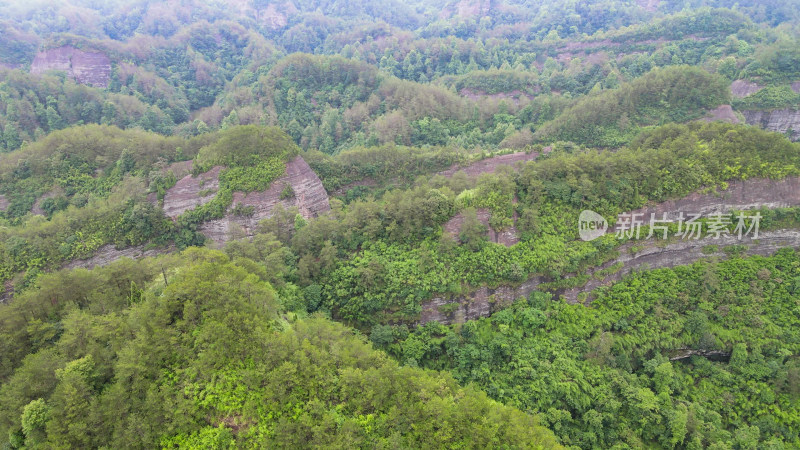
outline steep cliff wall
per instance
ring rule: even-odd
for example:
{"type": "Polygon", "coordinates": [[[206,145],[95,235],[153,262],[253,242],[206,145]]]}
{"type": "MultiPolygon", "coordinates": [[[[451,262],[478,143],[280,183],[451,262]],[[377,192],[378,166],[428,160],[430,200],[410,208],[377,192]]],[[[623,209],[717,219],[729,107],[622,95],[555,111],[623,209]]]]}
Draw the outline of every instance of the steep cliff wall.
{"type": "Polygon", "coordinates": [[[720,105],[720,106],[710,111],[704,119],[706,121],[721,121],[736,124],[741,122],[741,121],[734,111],[731,105],[720,105]]]}
{"type": "Polygon", "coordinates": [[[785,133],[789,130],[792,130],[791,139],[795,141],[800,140],[800,111],[787,108],[782,109],[767,111],[754,110],[742,111],[747,124],[759,126],[767,130],[776,132],[785,133]]]}
{"type": "Polygon", "coordinates": [[[164,211],[167,216],[174,219],[187,211],[211,201],[215,196],[219,187],[219,174],[222,169],[222,166],[216,166],[207,172],[195,177],[190,174],[186,175],[182,178],[171,188],[167,190],[164,197],[163,206],[164,211]]]}
{"type": "Polygon", "coordinates": [[[0,212],[5,212],[8,208],[10,205],[9,201],[7,199],[4,195],[0,195],[0,212]]]}
{"type": "Polygon", "coordinates": [[[756,83],[744,80],[734,80],[731,85],[731,92],[734,97],[739,98],[743,98],[753,94],[764,88],[756,83]]]}
{"type": "Polygon", "coordinates": [[[30,71],[33,74],[40,74],[50,70],[64,71],[78,83],[104,88],[108,86],[111,70],[111,61],[104,53],[83,51],[70,46],[63,46],[57,48],[46,50],[38,53],[33,60],[30,71]]]}
{"type": "Polygon", "coordinates": [[[73,260],[63,266],[62,269],[69,269],[80,268],[91,269],[95,267],[104,266],[122,258],[126,258],[136,259],[156,256],[160,254],[169,253],[175,251],[175,247],[165,248],[155,248],[145,250],[145,246],[139,246],[118,250],[112,245],[104,245],[98,249],[92,257],[82,260],[73,260]]]}
{"type": "Polygon", "coordinates": [[[253,208],[253,215],[248,217],[238,217],[230,214],[221,219],[210,221],[202,225],[200,229],[208,237],[218,243],[223,243],[229,240],[233,231],[242,231],[247,235],[252,235],[259,221],[271,216],[276,205],[280,202],[285,208],[296,207],[305,218],[312,218],[330,210],[330,206],[327,194],[319,178],[302,158],[298,156],[287,163],[285,174],[271,184],[269,188],[262,192],[254,192],[246,194],[239,192],[233,194],[233,206],[240,205],[253,208]],[[288,197],[281,199],[282,194],[288,185],[292,194],[288,197]]]}

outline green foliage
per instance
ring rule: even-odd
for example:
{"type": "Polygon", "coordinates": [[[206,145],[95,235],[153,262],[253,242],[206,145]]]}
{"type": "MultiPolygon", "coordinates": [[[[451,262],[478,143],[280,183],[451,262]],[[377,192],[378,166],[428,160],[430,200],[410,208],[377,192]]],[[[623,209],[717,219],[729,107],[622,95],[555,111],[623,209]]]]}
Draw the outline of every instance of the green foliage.
{"type": "Polygon", "coordinates": [[[462,388],[447,374],[402,367],[343,326],[318,317],[285,323],[279,318],[277,305],[283,301],[261,276],[260,263],[249,259],[230,259],[219,251],[193,250],[156,260],[123,261],[95,271],[60,272],[47,276],[47,282],[3,308],[1,328],[6,335],[23,334],[32,328],[26,320],[10,320],[12,312],[39,311],[35,302],[49,299],[49,291],[65,290],[56,310],[45,316],[61,332],[36,348],[15,345],[10,348],[30,355],[1,377],[0,392],[4,407],[0,414],[0,433],[21,429],[25,444],[53,447],[96,446],[150,447],[155,446],[211,446],[215,448],[335,446],[358,447],[371,445],[444,447],[459,446],[558,448],[553,434],[538,425],[537,418],[489,400],[485,394],[472,388],[462,388]],[[117,274],[139,274],[146,289],[133,303],[117,274]],[[64,295],[81,298],[82,309],[70,307],[64,295]],[[69,277],[81,277],[84,283],[69,282],[69,277]]]}
{"type": "Polygon", "coordinates": [[[554,120],[544,125],[534,133],[534,138],[546,141],[566,140],[584,144],[605,147],[617,147],[630,141],[642,126],[663,124],[671,122],[683,122],[701,115],[705,110],[726,102],[729,96],[728,87],[721,77],[711,75],[698,68],[684,66],[652,71],[645,76],[621,87],[580,101],[554,120]]]}
{"type": "Polygon", "coordinates": [[[450,370],[462,383],[476,383],[496,399],[523,408],[542,412],[547,423],[566,444],[582,447],[644,446],[679,447],[698,444],[763,448],[770,442],[797,443],[800,421],[798,391],[793,385],[799,370],[796,358],[798,314],[794,286],[781,281],[795,277],[800,263],[797,252],[785,250],[770,258],[757,257],[637,273],[611,286],[601,288],[591,308],[554,301],[522,301],[492,317],[451,327],[425,325],[399,343],[388,346],[399,359],[409,357],[397,349],[413,342],[423,344],[415,362],[424,367],[450,370]],[[731,352],[730,361],[713,361],[697,356],[673,362],[668,359],[688,348],[731,352]],[[714,286],[709,283],[710,276],[724,277],[726,283],[714,286]]]}

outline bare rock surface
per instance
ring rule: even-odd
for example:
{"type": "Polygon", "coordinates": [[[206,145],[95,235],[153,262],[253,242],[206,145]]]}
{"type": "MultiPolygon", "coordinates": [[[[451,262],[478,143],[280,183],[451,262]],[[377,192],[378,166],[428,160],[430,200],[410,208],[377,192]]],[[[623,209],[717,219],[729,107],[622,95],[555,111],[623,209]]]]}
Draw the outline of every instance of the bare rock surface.
{"type": "Polygon", "coordinates": [[[241,193],[236,191],[233,195],[233,206],[253,207],[253,216],[245,217],[239,217],[229,214],[225,218],[210,221],[202,225],[200,229],[208,237],[219,244],[231,239],[232,235],[242,232],[247,236],[254,234],[258,222],[271,216],[275,207],[280,203],[286,208],[297,207],[301,215],[306,218],[313,218],[330,210],[330,206],[328,196],[318,176],[301,157],[297,156],[287,163],[285,174],[273,182],[268,189],[262,192],[241,193]],[[288,185],[292,193],[289,197],[281,199],[281,195],[288,185]]]}
{"type": "Polygon", "coordinates": [[[668,219],[677,219],[680,213],[698,213],[704,215],[715,213],[724,213],[733,210],[740,210],[753,209],[762,207],[773,208],[800,206],[800,177],[791,177],[781,180],[762,179],[738,180],[729,182],[727,190],[711,193],[695,192],[678,200],[671,200],[654,205],[631,211],[632,214],[642,214],[645,221],[649,221],[651,212],[659,220],[665,212],[668,219]]]}
{"type": "MultiPolygon", "coordinates": [[[[535,159],[539,156],[540,152],[526,152],[523,151],[487,158],[462,167],[456,165],[444,171],[439,172],[438,174],[449,178],[459,172],[463,172],[470,176],[480,175],[486,173],[493,173],[501,166],[512,166],[517,163],[531,161],[535,159]]],[[[552,150],[551,147],[545,147],[541,153],[544,154],[548,153],[552,150]]]]}
{"type": "Polygon", "coordinates": [[[744,80],[736,80],[731,83],[731,92],[733,96],[739,98],[743,98],[753,94],[764,88],[756,83],[744,80]]]}
{"type": "Polygon", "coordinates": [[[181,215],[182,213],[209,202],[214,198],[219,188],[219,174],[222,169],[222,166],[216,166],[210,170],[196,177],[189,174],[180,179],[173,187],[167,190],[164,197],[163,206],[164,211],[167,216],[174,219],[181,215]]]}
{"type": "Polygon", "coordinates": [[[0,212],[5,212],[8,208],[10,205],[10,203],[4,195],[0,194],[0,212]]]}
{"type": "Polygon", "coordinates": [[[156,248],[145,250],[144,246],[137,246],[124,249],[118,250],[112,245],[108,244],[99,248],[92,257],[82,260],[73,260],[63,266],[62,269],[70,269],[81,268],[90,269],[107,265],[122,258],[138,259],[148,257],[153,257],[162,254],[174,251],[174,247],[166,248],[156,248]]]}
{"type": "Polygon", "coordinates": [[[796,93],[800,93],[800,81],[796,81],[792,83],[791,84],[791,89],[796,93]]]}
{"type": "Polygon", "coordinates": [[[100,52],[83,51],[70,46],[63,46],[57,48],[49,49],[38,53],[32,62],[30,72],[34,74],[40,74],[52,70],[64,71],[78,83],[90,85],[97,87],[107,88],[111,72],[111,62],[108,56],[100,52]]]}
{"type": "Polygon", "coordinates": [[[720,105],[720,106],[710,111],[704,119],[706,121],[721,121],[736,124],[740,123],[740,120],[735,113],[731,105],[720,105]]]}
{"type": "Polygon", "coordinates": [[[444,324],[462,323],[468,320],[474,320],[482,317],[486,317],[512,304],[516,299],[529,296],[544,279],[538,277],[534,277],[517,286],[501,286],[494,288],[483,286],[470,294],[453,299],[442,296],[433,298],[423,304],[420,319],[421,324],[433,321],[437,321],[444,324]]]}
{"type": "Polygon", "coordinates": [[[792,109],[787,108],[769,111],[753,110],[742,111],[747,124],[759,126],[767,130],[782,133],[792,130],[792,134],[790,138],[795,141],[800,140],[800,111],[792,109]]]}

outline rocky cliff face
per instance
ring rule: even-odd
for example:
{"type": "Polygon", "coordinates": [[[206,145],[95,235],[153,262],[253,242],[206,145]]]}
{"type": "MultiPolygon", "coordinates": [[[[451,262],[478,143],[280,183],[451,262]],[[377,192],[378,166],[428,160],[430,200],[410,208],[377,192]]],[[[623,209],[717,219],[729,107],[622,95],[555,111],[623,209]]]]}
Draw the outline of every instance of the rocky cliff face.
{"type": "Polygon", "coordinates": [[[108,86],[111,70],[111,61],[104,53],[83,51],[70,46],[62,46],[62,47],[46,50],[37,54],[32,63],[30,71],[33,74],[40,74],[52,70],[64,71],[78,83],[104,88],[108,86]]]}
{"type": "Polygon", "coordinates": [[[6,197],[4,195],[0,195],[0,212],[5,212],[8,208],[10,204],[6,197]]]}
{"type": "Polygon", "coordinates": [[[219,187],[219,174],[222,169],[222,166],[216,166],[209,171],[194,178],[191,174],[186,175],[177,182],[172,188],[168,189],[164,196],[163,207],[165,214],[170,218],[174,219],[187,211],[207,203],[211,201],[215,196],[219,187]]]}
{"type": "Polygon", "coordinates": [[[245,217],[240,217],[230,214],[223,218],[205,223],[200,230],[209,238],[218,243],[223,243],[230,239],[233,234],[242,232],[246,235],[253,235],[258,222],[271,216],[275,207],[280,203],[286,208],[297,207],[301,215],[307,218],[312,218],[330,210],[330,206],[327,194],[319,178],[301,157],[297,156],[287,164],[285,174],[271,184],[267,191],[244,194],[236,191],[233,196],[233,206],[253,207],[253,216],[245,217]],[[283,192],[292,192],[288,197],[281,198],[283,192]]]}
{"type": "Polygon", "coordinates": [[[471,294],[454,299],[448,299],[444,297],[435,297],[423,305],[420,320],[421,324],[433,321],[437,321],[444,324],[461,323],[467,321],[489,316],[495,312],[512,304],[516,299],[529,296],[544,279],[538,277],[534,277],[516,287],[508,286],[500,286],[496,288],[481,287],[471,294]]]}
{"type": "Polygon", "coordinates": [[[731,92],[734,97],[739,98],[743,98],[753,94],[764,88],[756,83],[744,80],[734,80],[731,85],[731,92]]]}
{"type": "Polygon", "coordinates": [[[703,120],[708,121],[721,121],[736,124],[740,123],[741,121],[734,111],[731,105],[720,105],[720,106],[710,111],[707,115],[703,120]]]}
{"type": "Polygon", "coordinates": [[[745,118],[747,124],[759,126],[767,130],[784,133],[792,129],[791,139],[795,141],[800,140],[800,110],[788,109],[783,109],[767,111],[743,111],[745,118]]]}
{"type": "Polygon", "coordinates": [[[139,246],[118,250],[112,245],[104,245],[97,250],[93,256],[87,259],[70,261],[61,268],[68,269],[80,268],[91,269],[95,267],[104,266],[122,258],[127,258],[136,259],[155,256],[174,251],[175,247],[165,248],[157,248],[145,250],[144,246],[139,246]]]}
{"type": "Polygon", "coordinates": [[[706,193],[696,192],[677,200],[672,200],[632,211],[630,213],[643,214],[644,220],[649,220],[651,212],[655,214],[657,218],[661,218],[664,212],[669,219],[677,219],[680,212],[687,213],[698,213],[706,216],[712,213],[722,213],[734,210],[744,210],[762,207],[773,208],[789,207],[800,205],[800,177],[792,177],[782,180],[760,179],[753,179],[742,181],[730,181],[727,190],[714,193],[706,193]]]}

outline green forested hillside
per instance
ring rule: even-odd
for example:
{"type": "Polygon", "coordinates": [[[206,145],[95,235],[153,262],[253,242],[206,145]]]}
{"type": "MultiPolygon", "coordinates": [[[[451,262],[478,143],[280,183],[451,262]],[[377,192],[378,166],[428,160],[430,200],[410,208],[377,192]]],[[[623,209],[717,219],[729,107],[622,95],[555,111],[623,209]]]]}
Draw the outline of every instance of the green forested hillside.
{"type": "MultiPolygon", "coordinates": [[[[793,1],[474,0],[381,1],[272,0],[152,1],[33,0],[0,2],[0,448],[586,448],[786,449],[800,447],[800,183],[800,54],[800,7],[793,1]],[[717,245],[705,216],[700,239],[649,237],[647,216],[641,236],[615,237],[620,214],[641,208],[677,213],[758,214],[761,236],[717,245]],[[585,209],[607,218],[609,233],[594,240],[581,240],[578,218],[585,209]]],[[[733,220],[716,230],[730,239],[737,231],[733,220]]],[[[674,236],[685,223],[666,227],[674,236]]]]}

